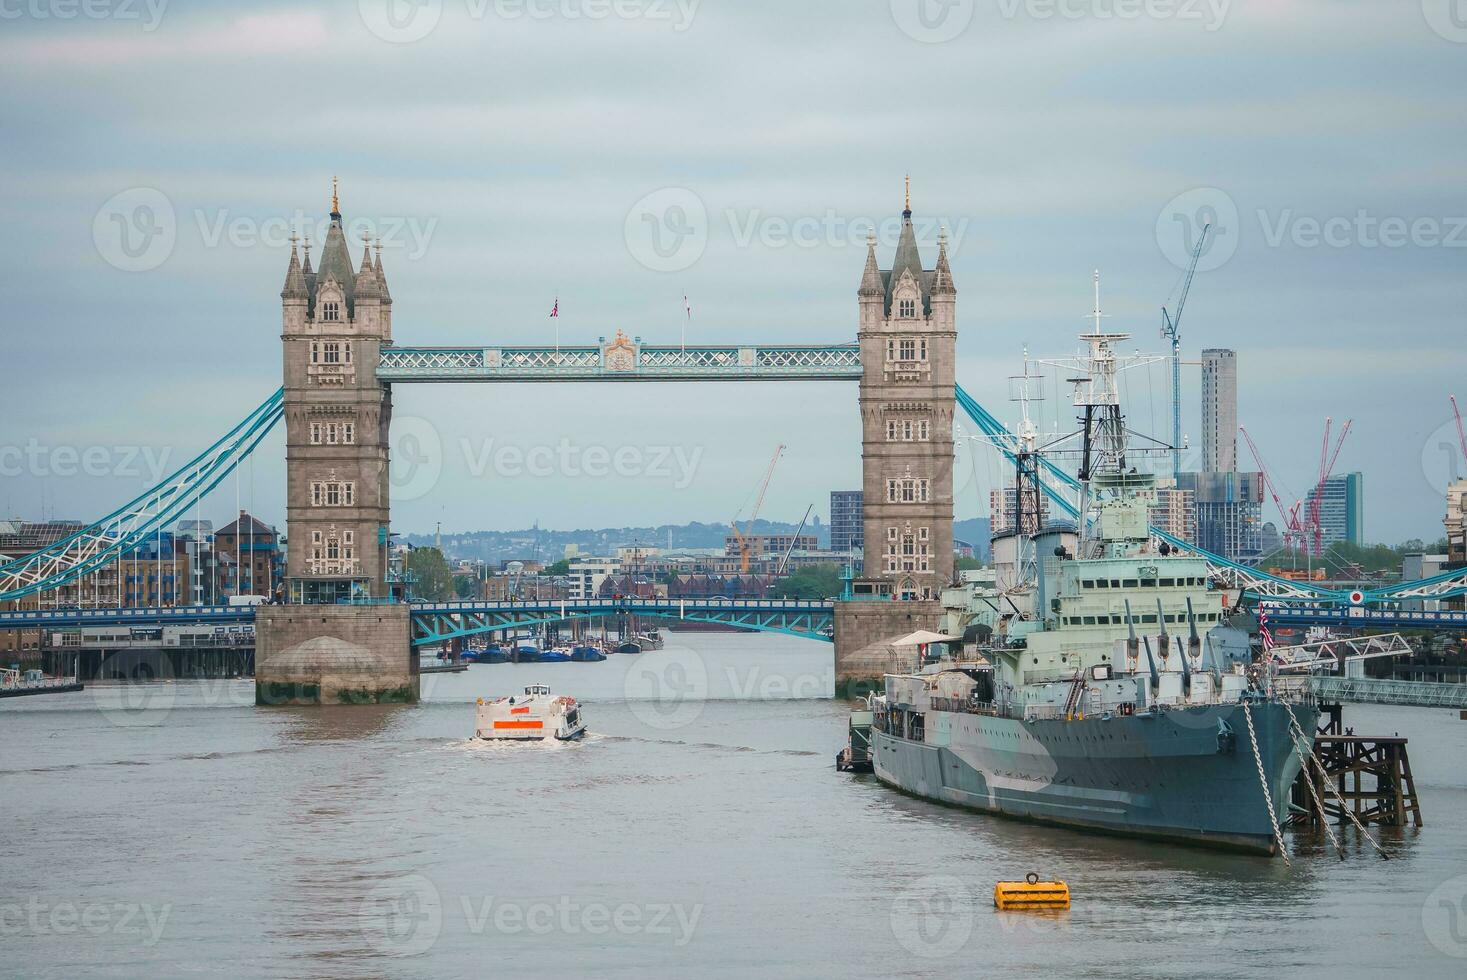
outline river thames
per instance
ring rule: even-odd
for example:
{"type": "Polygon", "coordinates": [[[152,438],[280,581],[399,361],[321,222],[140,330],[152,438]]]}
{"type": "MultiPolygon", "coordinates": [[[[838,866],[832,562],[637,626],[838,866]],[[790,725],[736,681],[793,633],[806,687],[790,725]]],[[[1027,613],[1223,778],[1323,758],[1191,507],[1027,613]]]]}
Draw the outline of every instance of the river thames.
{"type": "Polygon", "coordinates": [[[0,814],[6,837],[0,888],[0,975],[53,977],[106,976],[397,977],[523,975],[642,977],[657,972],[699,977],[1045,975],[1122,977],[1371,976],[1407,967],[1418,977],[1460,977],[1467,972],[1467,729],[1454,711],[1347,706],[1346,723],[1362,734],[1406,734],[1426,826],[1379,833],[1393,860],[1383,861],[1347,829],[1348,860],[1338,861],[1320,839],[1290,834],[1292,863],[1050,829],[933,806],[833,770],[849,705],[831,700],[830,648],[790,637],[671,633],[667,650],[588,664],[473,666],[467,673],[425,676],[420,706],[255,709],[251,681],[186,681],[13,700],[0,705],[0,814]],[[592,735],[580,743],[508,745],[471,742],[475,697],[511,693],[536,680],[582,699],[592,735]],[[1034,873],[1068,879],[1075,901],[1069,913],[1021,916],[992,910],[992,883],[1034,873]]]}

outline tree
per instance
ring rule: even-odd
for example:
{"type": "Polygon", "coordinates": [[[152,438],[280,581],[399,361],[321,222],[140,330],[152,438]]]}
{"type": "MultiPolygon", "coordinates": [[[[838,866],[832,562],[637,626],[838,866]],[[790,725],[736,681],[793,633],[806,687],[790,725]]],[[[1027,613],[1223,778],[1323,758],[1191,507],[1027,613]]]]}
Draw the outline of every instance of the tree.
{"type": "Polygon", "coordinates": [[[419,547],[410,552],[407,563],[408,570],[416,576],[417,580],[415,591],[418,597],[431,600],[442,601],[453,597],[454,582],[452,574],[441,551],[431,547],[419,547]]]}
{"type": "Polygon", "coordinates": [[[957,557],[955,560],[955,569],[959,571],[974,570],[983,568],[984,564],[980,559],[969,557],[957,557]]]}
{"type": "Polygon", "coordinates": [[[568,575],[570,570],[570,559],[561,559],[546,567],[543,571],[543,575],[555,577],[568,575]]]}
{"type": "Polygon", "coordinates": [[[775,598],[821,600],[838,597],[843,589],[840,566],[835,564],[819,564],[799,568],[787,576],[776,581],[771,587],[770,594],[775,598]]]}
{"type": "Polygon", "coordinates": [[[453,575],[453,589],[456,597],[462,599],[477,598],[478,588],[478,581],[475,576],[466,574],[453,575]]]}

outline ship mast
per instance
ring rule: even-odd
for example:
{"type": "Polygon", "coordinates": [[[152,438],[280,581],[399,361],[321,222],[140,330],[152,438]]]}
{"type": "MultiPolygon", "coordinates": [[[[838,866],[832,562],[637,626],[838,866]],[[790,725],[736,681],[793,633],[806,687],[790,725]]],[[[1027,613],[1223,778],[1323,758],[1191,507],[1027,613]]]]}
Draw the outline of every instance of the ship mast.
{"type": "Polygon", "coordinates": [[[1105,332],[1102,327],[1103,314],[1100,299],[1100,274],[1097,269],[1094,273],[1094,308],[1090,315],[1094,322],[1091,332],[1079,335],[1090,347],[1082,375],[1070,379],[1075,387],[1074,403],[1079,412],[1082,429],[1082,454],[1078,476],[1081,486],[1080,525],[1078,529],[1083,553],[1090,538],[1088,515],[1091,506],[1092,486],[1097,475],[1125,473],[1127,434],[1120,406],[1117,382],[1117,361],[1113,345],[1129,338],[1130,334],[1105,332]]]}
{"type": "Polygon", "coordinates": [[[1010,377],[1011,399],[1020,405],[1020,418],[1016,428],[1017,446],[1015,456],[1014,511],[1014,531],[1018,550],[1016,555],[1020,581],[1031,582],[1036,581],[1038,572],[1033,538],[1042,531],[1041,492],[1038,469],[1038,428],[1031,417],[1031,403],[1043,398],[1032,393],[1030,383],[1040,377],[1031,373],[1028,347],[1024,351],[1023,375],[1010,377]]]}

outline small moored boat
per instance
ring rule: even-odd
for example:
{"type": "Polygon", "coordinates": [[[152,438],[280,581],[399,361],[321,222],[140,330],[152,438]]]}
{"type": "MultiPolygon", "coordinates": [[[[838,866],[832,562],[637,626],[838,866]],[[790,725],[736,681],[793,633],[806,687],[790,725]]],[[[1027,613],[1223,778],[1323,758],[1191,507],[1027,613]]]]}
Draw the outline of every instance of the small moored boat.
{"type": "Polygon", "coordinates": [[[521,696],[501,697],[493,700],[477,699],[475,738],[490,740],[541,740],[547,738],[569,740],[581,737],[586,729],[578,702],[570,696],[552,696],[549,685],[528,685],[521,696]]]}

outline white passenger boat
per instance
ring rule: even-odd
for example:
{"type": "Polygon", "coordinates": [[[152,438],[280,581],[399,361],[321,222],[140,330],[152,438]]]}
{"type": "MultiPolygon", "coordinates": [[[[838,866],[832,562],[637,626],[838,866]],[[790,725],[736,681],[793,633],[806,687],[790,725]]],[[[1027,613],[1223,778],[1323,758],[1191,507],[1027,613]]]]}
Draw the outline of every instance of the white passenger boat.
{"type": "Polygon", "coordinates": [[[547,738],[570,740],[580,738],[586,730],[578,702],[570,696],[552,696],[549,685],[527,685],[523,695],[503,697],[491,700],[478,699],[475,738],[491,740],[541,740],[547,738]]]}

